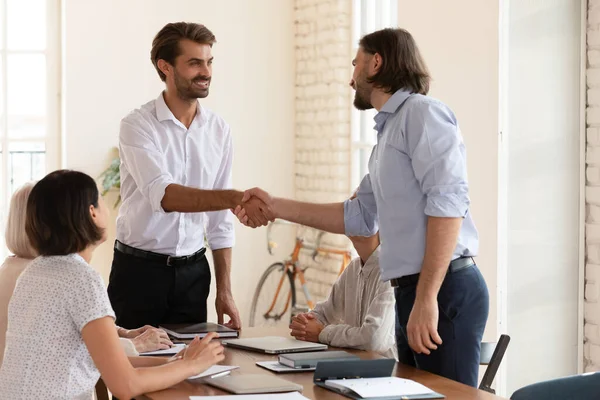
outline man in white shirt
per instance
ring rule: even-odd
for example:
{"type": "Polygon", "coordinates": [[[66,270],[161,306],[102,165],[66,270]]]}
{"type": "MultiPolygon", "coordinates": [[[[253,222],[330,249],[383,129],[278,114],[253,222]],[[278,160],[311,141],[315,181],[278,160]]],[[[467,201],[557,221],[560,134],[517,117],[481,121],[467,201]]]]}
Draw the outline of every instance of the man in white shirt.
{"type": "MultiPolygon", "coordinates": [[[[182,22],[167,24],[154,38],[150,57],[166,89],[158,97],[133,111],[122,120],[119,138],[122,205],[117,220],[117,236],[108,292],[120,326],[130,329],[145,325],[206,322],[211,275],[204,248],[205,236],[213,254],[217,291],[215,304],[219,323],[223,323],[223,315],[229,315],[229,327],[241,328],[241,321],[231,292],[230,273],[234,236],[233,219],[229,210],[241,203],[243,192],[230,190],[233,152],[230,130],[226,122],[210,110],[200,105],[198,99],[208,96],[212,73],[212,47],[216,37],[203,25],[182,22]]],[[[267,225],[269,210],[260,200],[254,203],[254,225],[267,225]]]]}
{"type": "Polygon", "coordinates": [[[397,359],[397,351],[393,328],[395,324],[395,301],[393,289],[389,281],[383,282],[380,275],[379,264],[379,234],[369,237],[350,237],[359,256],[349,264],[334,284],[327,299],[317,304],[314,310],[308,313],[303,313],[294,317],[290,326],[292,335],[300,340],[324,343],[332,346],[358,349],[377,352],[386,357],[397,359]]]}

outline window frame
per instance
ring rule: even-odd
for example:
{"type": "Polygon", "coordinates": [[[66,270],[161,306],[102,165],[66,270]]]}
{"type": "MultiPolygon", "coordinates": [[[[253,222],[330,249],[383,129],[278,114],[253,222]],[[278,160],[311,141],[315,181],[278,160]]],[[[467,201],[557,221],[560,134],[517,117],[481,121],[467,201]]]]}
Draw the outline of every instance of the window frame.
{"type": "MultiPolygon", "coordinates": [[[[12,171],[11,164],[11,154],[17,154],[19,150],[10,150],[14,144],[43,144],[44,148],[41,152],[45,154],[44,173],[60,168],[61,162],[61,122],[62,118],[61,95],[62,76],[61,63],[61,39],[62,35],[61,28],[62,7],[61,0],[45,0],[46,6],[46,45],[44,49],[33,50],[13,49],[8,48],[8,0],[0,0],[0,79],[1,83],[0,128],[0,218],[2,222],[0,254],[3,258],[10,253],[6,247],[4,239],[4,230],[11,197],[13,192],[11,178],[12,171]],[[7,62],[10,55],[44,55],[46,64],[46,97],[45,136],[36,138],[9,138],[8,101],[8,73],[7,62]]],[[[32,150],[33,154],[40,151],[32,150]]]]}

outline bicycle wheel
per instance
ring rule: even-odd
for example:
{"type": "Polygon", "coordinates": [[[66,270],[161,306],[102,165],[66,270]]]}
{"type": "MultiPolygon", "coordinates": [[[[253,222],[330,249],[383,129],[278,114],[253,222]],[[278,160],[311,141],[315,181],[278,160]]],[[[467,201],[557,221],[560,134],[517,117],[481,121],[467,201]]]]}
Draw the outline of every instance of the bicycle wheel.
{"type": "Polygon", "coordinates": [[[258,283],[252,302],[250,313],[249,327],[288,325],[290,320],[291,310],[296,301],[296,297],[292,273],[287,269],[283,263],[274,263],[264,272],[258,283]]]}

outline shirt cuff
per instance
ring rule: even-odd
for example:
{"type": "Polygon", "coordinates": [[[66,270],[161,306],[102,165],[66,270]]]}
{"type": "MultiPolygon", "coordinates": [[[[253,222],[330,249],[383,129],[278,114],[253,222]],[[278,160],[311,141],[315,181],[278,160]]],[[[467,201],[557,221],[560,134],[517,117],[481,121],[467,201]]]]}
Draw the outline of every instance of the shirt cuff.
{"type": "Polygon", "coordinates": [[[153,211],[159,213],[165,214],[166,213],[161,204],[165,194],[166,187],[175,182],[168,180],[160,180],[152,185],[149,191],[149,200],[153,211]]]}
{"type": "Polygon", "coordinates": [[[467,195],[447,194],[442,195],[428,196],[425,210],[425,214],[429,216],[436,217],[463,218],[466,216],[470,204],[470,200],[467,195]]]}
{"type": "Polygon", "coordinates": [[[376,218],[372,217],[372,223],[368,224],[365,220],[363,213],[367,213],[361,207],[360,202],[357,198],[350,200],[346,200],[344,203],[344,222],[345,234],[348,236],[360,236],[369,237],[377,233],[378,229],[376,218]]]}
{"type": "Polygon", "coordinates": [[[235,233],[234,229],[229,231],[225,231],[216,233],[207,233],[208,239],[208,244],[211,250],[216,250],[226,248],[230,248],[234,247],[235,243],[235,233]]]}
{"type": "Polygon", "coordinates": [[[320,343],[326,344],[330,344],[330,340],[329,336],[330,336],[332,331],[333,331],[334,326],[332,325],[328,325],[321,331],[318,338],[320,343]]]}

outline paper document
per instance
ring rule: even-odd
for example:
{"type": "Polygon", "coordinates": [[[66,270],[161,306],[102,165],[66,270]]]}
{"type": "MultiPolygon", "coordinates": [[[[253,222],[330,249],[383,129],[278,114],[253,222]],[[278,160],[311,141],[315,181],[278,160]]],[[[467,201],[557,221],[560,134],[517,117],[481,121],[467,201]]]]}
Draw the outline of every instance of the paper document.
{"type": "Polygon", "coordinates": [[[271,371],[276,372],[296,372],[309,371],[313,371],[317,368],[315,367],[297,368],[293,368],[282,364],[277,361],[257,361],[256,364],[271,371]]]}
{"type": "Polygon", "coordinates": [[[233,370],[240,368],[237,366],[215,365],[203,372],[197,375],[188,378],[186,378],[190,380],[192,379],[196,379],[208,377],[214,378],[216,377],[225,375],[229,373],[233,370]]]}
{"type": "MultiPolygon", "coordinates": [[[[218,396],[218,400],[310,400],[297,392],[291,392],[289,393],[268,394],[246,395],[218,396]]],[[[190,400],[214,400],[214,396],[190,396],[190,400]]]]}
{"type": "Polygon", "coordinates": [[[349,389],[353,391],[360,396],[364,398],[370,398],[394,396],[409,396],[414,395],[435,394],[432,390],[421,384],[411,380],[394,377],[382,377],[378,378],[370,378],[348,379],[329,380],[325,381],[325,385],[331,387],[339,389],[343,391],[349,389]]]}
{"type": "Polygon", "coordinates": [[[186,344],[180,343],[182,344],[174,344],[174,346],[168,349],[162,350],[152,351],[140,353],[140,356],[163,356],[174,355],[185,348],[186,344]]]}

